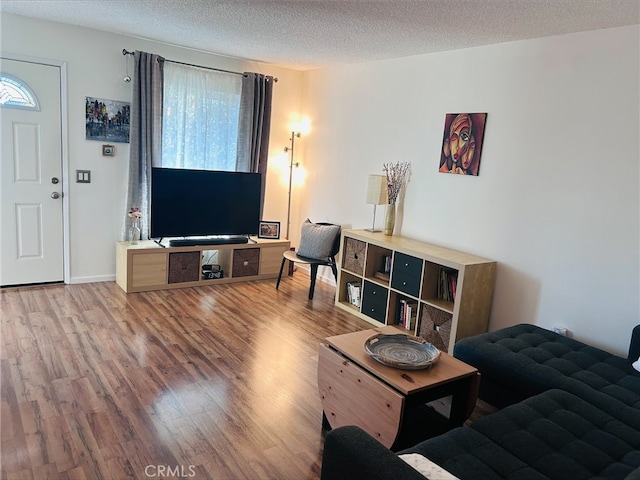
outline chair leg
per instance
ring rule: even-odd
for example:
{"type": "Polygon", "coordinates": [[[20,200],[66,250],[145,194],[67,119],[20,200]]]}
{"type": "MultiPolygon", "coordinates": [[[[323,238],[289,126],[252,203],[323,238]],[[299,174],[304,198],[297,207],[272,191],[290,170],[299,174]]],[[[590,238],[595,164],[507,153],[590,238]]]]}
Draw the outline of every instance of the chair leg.
{"type": "Polygon", "coordinates": [[[276,290],[277,288],[278,290],[281,279],[284,267],[286,260],[287,259],[283,257],[279,272],[278,278],[276,284],[276,290]]]}
{"type": "Polygon", "coordinates": [[[317,274],[318,270],[318,264],[311,264],[311,270],[310,274],[311,280],[309,294],[309,299],[313,299],[317,274]]]}
{"type": "Polygon", "coordinates": [[[334,278],[337,284],[337,275],[338,275],[336,263],[335,258],[332,257],[332,259],[331,268],[334,275],[334,278]]]}

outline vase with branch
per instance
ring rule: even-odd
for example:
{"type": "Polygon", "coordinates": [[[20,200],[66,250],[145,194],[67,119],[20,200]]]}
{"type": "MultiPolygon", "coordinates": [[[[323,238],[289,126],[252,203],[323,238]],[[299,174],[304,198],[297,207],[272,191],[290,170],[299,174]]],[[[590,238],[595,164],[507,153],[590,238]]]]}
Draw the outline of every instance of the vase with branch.
{"type": "Polygon", "coordinates": [[[396,162],[394,163],[387,163],[383,164],[383,169],[385,173],[387,182],[387,190],[388,204],[385,217],[384,232],[385,235],[392,235],[395,226],[396,210],[396,205],[401,191],[405,185],[410,166],[410,162],[396,162]]]}
{"type": "Polygon", "coordinates": [[[132,220],[132,224],[130,230],[130,234],[129,236],[131,245],[135,245],[138,244],[141,235],[140,222],[142,215],[138,208],[139,207],[132,207],[128,214],[128,215],[132,220]]]}

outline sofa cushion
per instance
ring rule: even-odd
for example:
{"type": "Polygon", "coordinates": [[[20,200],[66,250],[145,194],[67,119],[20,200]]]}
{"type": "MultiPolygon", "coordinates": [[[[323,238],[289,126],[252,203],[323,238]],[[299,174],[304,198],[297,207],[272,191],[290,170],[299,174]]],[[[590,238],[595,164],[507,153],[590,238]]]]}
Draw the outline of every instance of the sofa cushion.
{"type": "Polygon", "coordinates": [[[576,396],[560,390],[551,390],[514,406],[506,408],[494,420],[487,417],[473,424],[472,428],[494,441],[518,458],[550,478],[623,478],[640,466],[640,434],[637,411],[635,425],[629,425],[627,421],[635,421],[623,413],[621,419],[576,396]]]}
{"type": "Polygon", "coordinates": [[[636,361],[636,359],[640,360],[640,325],[637,325],[633,330],[628,355],[628,360],[632,362],[636,361]]]}
{"type": "Polygon", "coordinates": [[[462,480],[474,479],[489,480],[517,479],[528,480],[548,480],[547,478],[525,463],[485,436],[469,427],[459,427],[437,437],[419,443],[408,449],[399,452],[397,454],[418,453],[428,458],[462,480]]]}
{"type": "Polygon", "coordinates": [[[621,419],[592,405],[579,397],[560,390],[550,390],[476,421],[471,427],[458,428],[438,437],[428,440],[400,453],[419,453],[430,459],[461,479],[491,479],[495,478],[528,479],[546,478],[557,479],[625,478],[640,467],[640,432],[637,421],[623,413],[621,419]],[[628,420],[636,423],[628,426],[628,420]]]}
{"type": "MultiPolygon", "coordinates": [[[[570,338],[562,336],[533,325],[523,324],[460,340],[454,347],[454,356],[459,359],[476,367],[481,373],[481,382],[501,386],[514,392],[522,398],[537,394],[551,388],[561,388],[580,395],[590,395],[589,389],[603,393],[631,407],[640,408],[640,374],[634,370],[628,360],[570,338]]],[[[481,397],[485,397],[483,389],[481,385],[481,397]]]]}
{"type": "Polygon", "coordinates": [[[341,231],[341,227],[337,225],[326,225],[313,223],[308,219],[301,225],[301,233],[300,246],[298,251],[298,255],[312,259],[327,260],[333,252],[334,244],[341,231]]]}
{"type": "Polygon", "coordinates": [[[624,478],[624,480],[640,480],[640,467],[624,478]]]}

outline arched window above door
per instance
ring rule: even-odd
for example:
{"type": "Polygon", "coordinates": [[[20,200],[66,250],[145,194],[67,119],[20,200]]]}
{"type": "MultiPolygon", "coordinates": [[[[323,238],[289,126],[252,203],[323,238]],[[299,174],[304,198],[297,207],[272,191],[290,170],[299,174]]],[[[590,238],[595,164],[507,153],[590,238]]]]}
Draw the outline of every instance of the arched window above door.
{"type": "Polygon", "coordinates": [[[36,95],[26,83],[15,77],[1,73],[0,76],[0,107],[7,107],[27,109],[38,111],[40,110],[39,104],[36,95]]]}

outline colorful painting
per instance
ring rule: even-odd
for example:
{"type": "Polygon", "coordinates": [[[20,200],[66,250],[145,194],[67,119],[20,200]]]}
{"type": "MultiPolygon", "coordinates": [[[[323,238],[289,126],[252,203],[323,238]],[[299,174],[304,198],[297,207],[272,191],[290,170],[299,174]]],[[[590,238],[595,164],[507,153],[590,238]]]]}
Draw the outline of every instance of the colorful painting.
{"type": "Polygon", "coordinates": [[[129,143],[130,113],[130,103],[112,100],[100,99],[92,97],[86,97],[86,139],[91,140],[126,143],[129,143]]]}
{"type": "Polygon", "coordinates": [[[453,114],[446,114],[439,171],[445,173],[451,173],[477,176],[479,171],[481,153],[487,113],[455,113],[453,114]]]}

